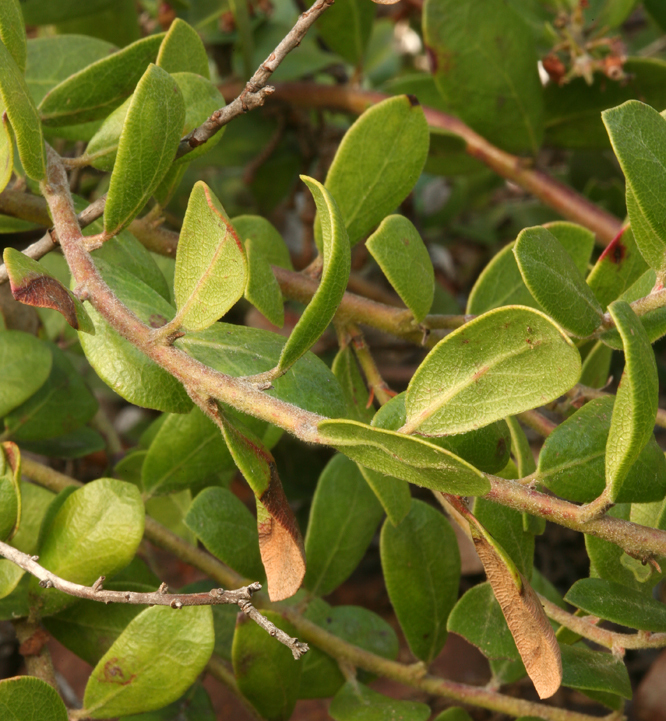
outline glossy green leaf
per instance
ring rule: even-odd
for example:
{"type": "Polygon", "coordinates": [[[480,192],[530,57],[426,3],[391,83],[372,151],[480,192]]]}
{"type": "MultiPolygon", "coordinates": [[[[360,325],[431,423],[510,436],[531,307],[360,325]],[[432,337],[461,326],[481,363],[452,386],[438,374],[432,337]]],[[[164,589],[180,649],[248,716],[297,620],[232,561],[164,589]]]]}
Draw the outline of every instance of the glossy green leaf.
{"type": "Polygon", "coordinates": [[[397,527],[388,522],[383,525],[380,544],[382,567],[389,597],[411,650],[416,657],[428,664],[437,656],[443,647],[447,636],[446,624],[448,616],[457,600],[460,575],[460,558],[455,533],[442,513],[421,501],[414,500],[411,504],[410,512],[397,527]],[[417,607],[420,613],[413,613],[417,607]]]}
{"type": "Polygon", "coordinates": [[[14,163],[14,159],[13,140],[8,119],[4,113],[4,105],[0,100],[0,193],[5,189],[12,175],[14,163]]]}
{"type": "Polygon", "coordinates": [[[362,375],[353,351],[350,344],[340,348],[333,361],[331,368],[339,382],[345,397],[347,409],[346,418],[366,423],[370,422],[374,414],[374,408],[371,403],[369,393],[366,382],[362,375]]]}
{"type": "Polygon", "coordinates": [[[355,66],[361,65],[369,42],[376,8],[374,3],[370,4],[361,0],[344,0],[330,8],[317,19],[316,27],[321,38],[327,47],[355,66]]]}
{"type": "Polygon", "coordinates": [[[0,681],[0,713],[5,721],[68,721],[68,712],[58,692],[46,682],[38,678],[29,676],[18,676],[0,681]]]}
{"type": "Polygon", "coordinates": [[[177,250],[174,287],[178,321],[187,328],[195,331],[204,330],[226,313],[243,295],[247,281],[247,261],[243,247],[220,202],[203,181],[198,181],[191,192],[177,250]]]}
{"type": "Polygon", "coordinates": [[[11,290],[14,299],[27,305],[55,309],[63,315],[71,327],[82,332],[95,335],[95,328],[82,302],[67,288],[39,263],[18,250],[10,247],[5,249],[3,257],[9,278],[11,290]]]}
{"type": "Polygon", "coordinates": [[[563,670],[563,678],[562,685],[577,689],[599,691],[616,694],[630,700],[632,694],[630,680],[625,666],[622,660],[610,653],[599,651],[594,651],[581,644],[571,646],[563,645],[561,649],[563,670]]]}
{"type": "Polygon", "coordinates": [[[481,5],[460,4],[455,0],[428,0],[423,7],[423,34],[432,74],[449,110],[494,144],[511,151],[538,151],[543,134],[543,93],[537,70],[537,54],[532,31],[521,15],[500,0],[492,0],[481,5]]]}
{"type": "Polygon", "coordinates": [[[193,27],[180,18],[176,18],[170,27],[163,40],[157,57],[156,64],[171,74],[182,72],[196,73],[210,80],[207,54],[199,35],[193,27]]]}
{"type": "MultiPolygon", "coordinates": [[[[216,323],[205,331],[189,334],[176,341],[175,345],[205,364],[221,372],[235,377],[259,374],[276,367],[286,340],[277,334],[258,329],[221,323],[216,323]]],[[[342,391],[335,377],[324,363],[311,353],[307,353],[290,369],[289,373],[272,381],[272,388],[264,392],[315,413],[337,417],[345,416],[345,405],[342,391]]]]}
{"type": "Polygon", "coordinates": [[[141,482],[144,490],[152,496],[170,493],[187,488],[211,478],[221,471],[234,468],[234,463],[219,430],[212,421],[196,407],[188,415],[176,414],[168,416],[150,446],[141,470],[141,482]]]}
{"type": "Polygon", "coordinates": [[[362,684],[355,681],[347,681],[333,699],[329,708],[329,714],[336,721],[392,721],[397,718],[406,721],[426,721],[430,716],[430,709],[425,703],[396,700],[383,695],[362,684]]]}
{"type": "Polygon", "coordinates": [[[39,114],[31,97],[22,72],[3,42],[0,42],[0,102],[9,119],[15,137],[21,163],[26,174],[33,180],[43,180],[46,175],[46,153],[39,114]]]}
{"type": "Polygon", "coordinates": [[[520,658],[518,651],[501,609],[488,582],[473,587],[462,596],[449,615],[447,625],[448,631],[458,634],[477,647],[487,657],[492,659],[501,658],[516,659],[520,658]]]}
{"type": "Polygon", "coordinates": [[[139,81],[130,103],[119,142],[116,161],[110,181],[104,213],[104,232],[113,236],[125,227],[142,209],[169,169],[174,159],[185,120],[185,108],[182,94],[175,80],[161,68],[151,64],[139,81]]]}
{"type": "MultiPolygon", "coordinates": [[[[48,92],[40,102],[39,111],[44,125],[57,127],[65,125],[73,125],[104,118],[134,92],[135,87],[146,71],[147,66],[155,60],[163,38],[162,33],[141,39],[123,49],[84,67],[60,82],[48,92]]],[[[165,118],[150,119],[152,125],[161,125],[165,118]]]]}
{"type": "Polygon", "coordinates": [[[408,483],[402,479],[387,475],[363,466],[359,465],[359,469],[363,477],[377,497],[389,519],[395,525],[399,525],[409,511],[411,504],[411,493],[408,483]]]}
{"type": "MultiPolygon", "coordinates": [[[[135,405],[173,413],[185,413],[193,406],[181,383],[147,357],[110,327],[95,309],[91,308],[90,313],[96,329],[96,336],[80,334],[80,342],[88,360],[102,380],[121,396],[135,405]]],[[[142,320],[153,327],[160,327],[173,318],[175,310],[161,295],[144,283],[136,276],[121,267],[97,259],[96,264],[104,279],[121,301],[142,320]]]]}
{"type": "Polygon", "coordinates": [[[601,324],[603,319],[603,310],[571,258],[556,239],[547,229],[539,226],[522,230],[514,246],[513,251],[524,281],[533,296],[546,311],[550,315],[569,332],[580,337],[590,336],[601,324]]]}
{"type": "Polygon", "coordinates": [[[355,463],[339,453],[331,459],[321,475],[313,498],[305,541],[305,550],[307,561],[307,571],[302,585],[316,595],[323,596],[329,594],[349,577],[361,561],[374,535],[383,513],[382,507],[364,479],[355,463]]]}
{"type": "Polygon", "coordinates": [[[599,578],[589,578],[577,581],[569,590],[565,598],[567,602],[590,614],[627,627],[656,633],[666,631],[666,605],[617,583],[599,578]]]}
{"type": "MultiPolygon", "coordinates": [[[[290,718],[298,697],[302,668],[302,661],[296,661],[287,647],[274,640],[261,628],[246,616],[239,616],[233,641],[232,658],[236,680],[240,691],[258,711],[262,718],[272,721],[285,721],[290,718]]],[[[263,615],[292,637],[298,636],[296,630],[275,611],[264,611],[263,615]]]]}
{"type": "Polygon", "coordinates": [[[272,264],[283,268],[292,269],[288,248],[279,233],[270,222],[259,216],[244,215],[232,219],[232,223],[246,250],[248,266],[248,276],[245,297],[252,304],[274,325],[282,327],[284,320],[284,309],[281,289],[271,269],[272,264]]]}
{"type": "Polygon", "coordinates": [[[602,341],[597,341],[590,350],[586,356],[583,362],[580,381],[581,384],[592,388],[603,388],[609,380],[612,355],[612,349],[602,341]]]}
{"type": "Polygon", "coordinates": [[[617,393],[606,450],[606,481],[609,486],[612,500],[616,501],[621,494],[627,473],[653,433],[658,403],[658,382],[655,358],[645,330],[629,305],[624,301],[616,301],[609,306],[609,311],[622,338],[625,356],[625,368],[617,393]]]}
{"type": "Polygon", "coordinates": [[[21,517],[21,491],[20,484],[21,472],[19,448],[12,442],[0,443],[0,540],[5,542],[15,535],[20,527],[21,517]]]}
{"type": "Polygon", "coordinates": [[[631,228],[628,227],[609,244],[601,255],[587,278],[588,284],[603,307],[619,297],[637,281],[644,273],[648,267],[638,249],[631,228]]]}
{"type": "MultiPolygon", "coordinates": [[[[360,116],[346,133],[329,170],[325,185],[339,207],[352,246],[358,242],[401,203],[411,191],[419,177],[428,154],[429,134],[427,123],[422,109],[415,98],[403,95],[385,100],[371,107],[360,116]]],[[[321,210],[315,228],[317,243],[321,245],[321,210]]]]}
{"type": "Polygon", "coordinates": [[[433,302],[435,281],[434,276],[434,269],[427,249],[414,225],[402,215],[391,215],[384,219],[378,228],[366,242],[366,246],[393,287],[406,305],[412,312],[416,321],[421,322],[429,312],[433,302]]]}
{"type": "Polygon", "coordinates": [[[4,423],[7,434],[16,441],[38,441],[52,438],[70,433],[89,421],[98,409],[97,401],[88,388],[80,374],[57,345],[49,343],[49,347],[52,353],[53,361],[49,378],[33,396],[5,417],[4,423]]]}
{"type": "Polygon", "coordinates": [[[290,597],[298,590],[305,574],[305,552],[299,527],[282,486],[273,456],[264,445],[248,428],[238,421],[220,413],[221,429],[233,460],[254,492],[257,503],[257,524],[261,559],[266,573],[269,596],[272,601],[283,600],[290,597]]]}
{"type": "Polygon", "coordinates": [[[663,209],[657,189],[661,187],[666,180],[666,121],[657,111],[641,102],[631,100],[618,107],[605,111],[602,115],[614,149],[627,180],[628,196],[628,208],[632,225],[635,217],[638,224],[633,234],[640,251],[647,263],[657,271],[663,270],[666,264],[666,232],[663,227],[663,209]]]}
{"type": "Polygon", "coordinates": [[[544,88],[546,140],[549,145],[567,148],[586,148],[607,149],[609,145],[608,135],[601,118],[602,111],[619,105],[633,98],[639,98],[656,108],[666,107],[666,61],[657,58],[633,57],[627,59],[623,66],[625,77],[621,82],[610,82],[604,73],[595,73],[593,82],[590,86],[582,76],[562,85],[551,82],[544,88]]]}
{"type": "Polygon", "coordinates": [[[25,25],[19,2],[16,0],[3,0],[0,3],[0,39],[7,49],[14,60],[21,73],[25,71],[27,51],[25,25]]]}
{"type": "MultiPolygon", "coordinates": [[[[106,478],[89,483],[70,495],[63,504],[52,523],[40,549],[40,564],[60,576],[74,582],[90,585],[101,575],[112,575],[128,564],[134,556],[143,535],[144,521],[144,510],[138,489],[134,485],[106,478]]],[[[41,588],[35,580],[31,580],[31,592],[42,615],[52,614],[70,604],[74,599],[57,590],[41,588]]]]}
{"type": "Polygon", "coordinates": [[[390,475],[427,488],[462,495],[482,495],[489,491],[489,482],[478,470],[455,455],[428,442],[396,432],[368,426],[357,422],[340,420],[327,420],[319,423],[318,427],[322,440],[361,465],[383,474],[390,475]]]}
{"type": "Polygon", "coordinates": [[[48,346],[30,334],[21,331],[7,330],[0,332],[0,417],[4,416],[33,395],[44,383],[47,379],[51,370],[52,356],[48,346]]]}
{"type": "Polygon", "coordinates": [[[344,294],[349,276],[351,259],[348,235],[345,229],[343,218],[336,202],[329,191],[317,181],[306,176],[300,176],[313,195],[322,229],[323,257],[322,277],[318,288],[290,335],[281,355],[277,370],[284,373],[316,342],[331,321],[344,294]]]}
{"type": "Polygon", "coordinates": [[[542,313],[523,307],[508,307],[490,311],[449,334],[433,348],[410,381],[406,397],[407,419],[405,430],[431,435],[445,435],[459,433],[486,425],[500,418],[542,405],[556,398],[574,385],[580,376],[581,362],[577,349],[561,329],[542,313]]]}
{"type": "Polygon", "coordinates": [[[212,613],[210,607],[186,607],[176,611],[168,607],[156,606],[144,610],[132,620],[93,670],[86,687],[83,702],[86,714],[98,718],[111,718],[159,708],[179,698],[203,670],[213,650],[214,640],[212,613]]]}
{"type": "Polygon", "coordinates": [[[210,552],[244,577],[254,580],[263,580],[264,574],[259,548],[256,520],[243,503],[229,490],[217,487],[211,487],[204,490],[196,496],[185,518],[185,523],[210,552]]]}

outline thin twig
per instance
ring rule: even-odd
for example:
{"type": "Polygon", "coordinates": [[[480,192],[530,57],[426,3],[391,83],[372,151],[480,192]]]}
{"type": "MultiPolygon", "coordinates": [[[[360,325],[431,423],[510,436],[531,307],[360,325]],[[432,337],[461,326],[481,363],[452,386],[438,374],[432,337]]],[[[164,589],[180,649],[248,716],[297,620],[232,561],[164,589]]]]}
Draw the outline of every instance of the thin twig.
{"type": "Polygon", "coordinates": [[[119,603],[135,605],[168,606],[176,610],[189,606],[222,605],[235,605],[270,635],[289,648],[296,660],[308,651],[308,645],[292,638],[259,613],[251,601],[253,594],[261,589],[261,584],[257,582],[234,590],[214,589],[206,593],[180,594],[169,593],[165,583],[155,592],[112,591],[103,589],[104,576],[101,577],[90,587],[68,581],[58,576],[37,563],[37,557],[28,555],[5,543],[0,541],[0,554],[37,578],[40,586],[47,589],[53,588],[74,597],[105,603],[119,603]]]}
{"type": "Polygon", "coordinates": [[[356,324],[348,323],[347,328],[355,355],[364,373],[371,392],[369,403],[370,404],[375,396],[382,406],[389,401],[397,394],[389,388],[381,376],[362,332],[356,324]]]}

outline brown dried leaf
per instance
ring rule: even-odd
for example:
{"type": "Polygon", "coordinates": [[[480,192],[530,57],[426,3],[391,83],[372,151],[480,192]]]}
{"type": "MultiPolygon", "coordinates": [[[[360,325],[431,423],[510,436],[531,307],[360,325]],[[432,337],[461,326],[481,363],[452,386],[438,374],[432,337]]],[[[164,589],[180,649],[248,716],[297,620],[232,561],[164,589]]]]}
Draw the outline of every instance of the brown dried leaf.
{"type": "Polygon", "coordinates": [[[476,550],[482,563],[494,594],[501,608],[527,671],[541,699],[551,697],[560,687],[562,679],[562,666],[560,652],[555,635],[536,594],[527,581],[515,568],[511,569],[494,546],[474,524],[469,523],[476,550]]]}

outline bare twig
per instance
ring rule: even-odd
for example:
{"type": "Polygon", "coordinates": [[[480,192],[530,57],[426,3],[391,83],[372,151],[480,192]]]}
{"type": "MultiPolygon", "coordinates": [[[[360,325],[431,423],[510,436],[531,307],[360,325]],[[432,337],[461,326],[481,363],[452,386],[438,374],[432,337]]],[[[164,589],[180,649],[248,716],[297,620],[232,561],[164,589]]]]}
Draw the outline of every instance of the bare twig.
{"type": "Polygon", "coordinates": [[[253,594],[261,589],[261,584],[257,582],[234,590],[214,589],[207,593],[177,594],[169,593],[164,583],[156,592],[111,591],[103,589],[104,576],[100,578],[90,587],[65,580],[38,564],[36,556],[30,556],[3,542],[0,542],[0,554],[37,578],[43,588],[54,588],[71,596],[106,603],[119,603],[136,605],[167,606],[177,610],[187,606],[222,605],[235,605],[270,635],[291,649],[295,659],[299,659],[308,649],[308,645],[292,638],[259,613],[251,601],[253,594]]]}
{"type": "Polygon", "coordinates": [[[289,52],[298,46],[309,29],[324,11],[333,4],[333,0],[317,0],[310,8],[301,14],[291,31],[285,36],[275,49],[259,67],[236,98],[226,106],[216,111],[202,124],[181,140],[176,157],[181,157],[206,142],[224,126],[237,116],[264,104],[266,98],[274,92],[274,88],[266,85],[271,76],[289,52]]]}

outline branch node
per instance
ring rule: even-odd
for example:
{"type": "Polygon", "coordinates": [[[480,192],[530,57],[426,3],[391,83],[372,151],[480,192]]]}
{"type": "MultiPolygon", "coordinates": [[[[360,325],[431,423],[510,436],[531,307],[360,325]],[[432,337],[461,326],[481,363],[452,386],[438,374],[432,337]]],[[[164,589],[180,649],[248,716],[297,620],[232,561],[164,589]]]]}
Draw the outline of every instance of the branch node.
{"type": "Polygon", "coordinates": [[[171,608],[177,610],[179,610],[183,608],[183,604],[180,600],[174,599],[170,604],[171,608]]]}
{"type": "Polygon", "coordinates": [[[158,590],[159,594],[164,594],[168,593],[168,585],[164,582],[162,582],[159,587],[158,590]]]}
{"type": "Polygon", "coordinates": [[[105,576],[101,576],[93,583],[92,588],[93,592],[97,593],[103,589],[103,582],[104,582],[106,578],[105,576]]]}
{"type": "Polygon", "coordinates": [[[39,581],[39,586],[45,589],[49,589],[54,587],[53,583],[50,579],[46,578],[39,581]]]}

